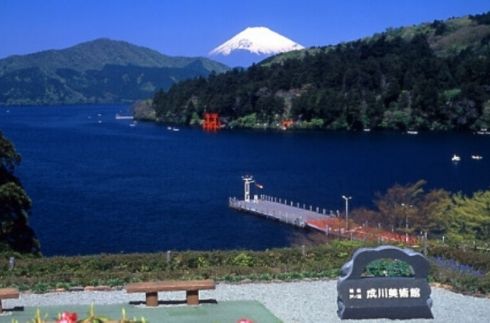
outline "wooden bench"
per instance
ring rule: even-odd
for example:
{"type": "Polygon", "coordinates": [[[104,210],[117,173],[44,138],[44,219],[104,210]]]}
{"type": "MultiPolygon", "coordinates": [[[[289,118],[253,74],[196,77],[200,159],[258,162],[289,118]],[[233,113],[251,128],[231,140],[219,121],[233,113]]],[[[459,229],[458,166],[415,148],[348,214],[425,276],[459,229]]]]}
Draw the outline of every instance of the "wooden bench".
{"type": "Polygon", "coordinates": [[[18,289],[14,288],[1,288],[0,291],[0,313],[3,312],[2,304],[2,300],[5,299],[18,299],[20,294],[19,293],[18,289]]]}
{"type": "Polygon", "coordinates": [[[190,281],[168,281],[146,282],[128,284],[125,289],[126,289],[127,293],[146,293],[146,306],[158,306],[158,292],[163,291],[186,291],[186,300],[188,305],[199,305],[199,290],[210,289],[215,289],[215,284],[214,280],[194,280],[190,281]]]}

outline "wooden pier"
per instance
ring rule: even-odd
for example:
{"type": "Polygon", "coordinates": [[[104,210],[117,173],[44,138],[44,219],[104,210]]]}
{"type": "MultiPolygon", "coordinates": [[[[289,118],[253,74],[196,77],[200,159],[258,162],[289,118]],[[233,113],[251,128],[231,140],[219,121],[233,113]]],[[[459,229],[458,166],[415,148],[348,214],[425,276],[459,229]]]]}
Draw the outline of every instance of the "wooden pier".
{"type": "Polygon", "coordinates": [[[307,228],[324,233],[327,236],[342,238],[346,239],[365,240],[393,243],[402,243],[410,245],[415,245],[419,242],[416,237],[387,231],[387,230],[358,225],[350,220],[348,226],[344,218],[336,216],[331,211],[327,214],[325,209],[315,208],[311,206],[309,208],[304,204],[297,203],[265,195],[260,195],[248,200],[239,200],[236,198],[229,198],[229,207],[239,211],[251,213],[260,216],[296,226],[302,228],[307,228]]]}
{"type": "MultiPolygon", "coordinates": [[[[338,212],[336,217],[331,210],[327,215],[326,209],[314,208],[310,204],[309,208],[304,204],[262,194],[251,197],[250,184],[255,183],[253,176],[247,175],[242,177],[244,184],[244,200],[239,200],[234,197],[229,199],[229,207],[239,211],[247,212],[303,228],[308,228],[325,233],[327,235],[360,240],[378,240],[378,242],[392,242],[409,244],[413,245],[417,243],[417,237],[386,231],[379,227],[375,228],[358,225],[351,220],[343,219],[338,212]]],[[[263,186],[256,183],[259,188],[263,188],[263,186]]],[[[345,199],[348,197],[341,196],[345,199]]]]}
{"type": "Polygon", "coordinates": [[[268,218],[276,220],[303,228],[307,226],[310,221],[323,219],[327,217],[326,210],[322,208],[321,213],[319,207],[314,208],[310,205],[308,209],[305,204],[296,203],[283,199],[264,195],[260,195],[248,200],[239,200],[235,198],[229,198],[229,207],[230,207],[239,211],[244,211],[268,218]]]}

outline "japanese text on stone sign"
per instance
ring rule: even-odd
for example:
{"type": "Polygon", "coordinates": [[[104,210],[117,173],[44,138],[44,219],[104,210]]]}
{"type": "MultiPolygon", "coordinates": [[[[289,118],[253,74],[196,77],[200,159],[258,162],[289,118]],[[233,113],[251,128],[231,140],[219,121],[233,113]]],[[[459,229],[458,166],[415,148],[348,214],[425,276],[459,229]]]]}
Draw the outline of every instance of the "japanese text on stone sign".
{"type": "Polygon", "coordinates": [[[362,288],[349,288],[349,299],[387,299],[420,298],[421,296],[420,292],[420,288],[409,288],[404,287],[400,288],[372,288],[366,289],[364,294],[362,288]]]}

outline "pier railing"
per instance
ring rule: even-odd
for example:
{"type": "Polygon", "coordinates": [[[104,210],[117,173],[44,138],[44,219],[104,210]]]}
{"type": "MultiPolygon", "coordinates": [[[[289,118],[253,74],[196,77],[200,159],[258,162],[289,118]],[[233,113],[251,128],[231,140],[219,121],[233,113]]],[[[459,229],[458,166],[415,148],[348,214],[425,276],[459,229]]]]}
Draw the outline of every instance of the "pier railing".
{"type": "Polygon", "coordinates": [[[229,198],[229,207],[237,210],[246,212],[272,219],[299,227],[303,228],[307,227],[324,233],[328,236],[336,237],[354,240],[367,240],[394,243],[404,243],[410,245],[414,245],[418,243],[418,239],[416,237],[388,231],[381,228],[376,228],[365,226],[360,226],[352,221],[347,224],[343,218],[338,212],[335,215],[332,210],[327,214],[326,209],[322,209],[321,214],[319,207],[314,208],[310,205],[308,209],[306,204],[295,203],[287,200],[266,195],[257,195],[248,201],[229,198]]]}
{"type": "Polygon", "coordinates": [[[237,210],[251,213],[280,221],[282,222],[300,227],[305,227],[307,218],[306,216],[289,208],[278,207],[277,202],[267,203],[264,202],[270,202],[262,199],[256,199],[248,201],[238,200],[235,198],[229,198],[229,207],[237,210]]]}
{"type": "MultiPolygon", "coordinates": [[[[308,205],[304,203],[294,202],[291,200],[284,199],[271,196],[262,194],[258,196],[258,200],[261,201],[265,201],[282,204],[287,205],[294,208],[306,210],[311,212],[318,213],[318,215],[327,215],[326,211],[328,211],[324,208],[316,207],[311,206],[310,204],[308,208],[308,205]]],[[[332,216],[334,215],[330,209],[330,214],[327,214],[332,216]]]]}

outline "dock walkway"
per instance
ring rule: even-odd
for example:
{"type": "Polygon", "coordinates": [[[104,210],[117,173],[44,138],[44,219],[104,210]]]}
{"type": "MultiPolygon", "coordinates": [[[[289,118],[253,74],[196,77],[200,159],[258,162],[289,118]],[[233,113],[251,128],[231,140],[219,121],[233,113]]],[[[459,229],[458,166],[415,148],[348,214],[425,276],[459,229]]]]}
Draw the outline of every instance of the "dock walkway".
{"type": "Polygon", "coordinates": [[[328,216],[326,212],[324,208],[320,214],[320,210],[317,206],[314,210],[312,206],[308,209],[304,203],[302,209],[299,203],[294,204],[293,202],[265,195],[261,195],[248,201],[231,198],[229,200],[229,206],[234,209],[251,213],[273,219],[300,227],[306,227],[309,221],[323,219],[328,216]]]}
{"type": "Polygon", "coordinates": [[[342,238],[347,238],[359,240],[369,240],[382,242],[401,243],[405,243],[411,245],[416,245],[418,241],[417,237],[409,235],[391,232],[380,228],[373,228],[365,226],[360,226],[349,220],[349,226],[344,219],[334,215],[331,210],[327,215],[325,208],[320,213],[320,208],[306,207],[306,205],[265,195],[256,196],[252,199],[247,200],[239,200],[236,198],[229,198],[229,207],[238,211],[247,212],[270,219],[275,220],[302,228],[309,228],[324,233],[328,236],[334,236],[342,238]]]}

